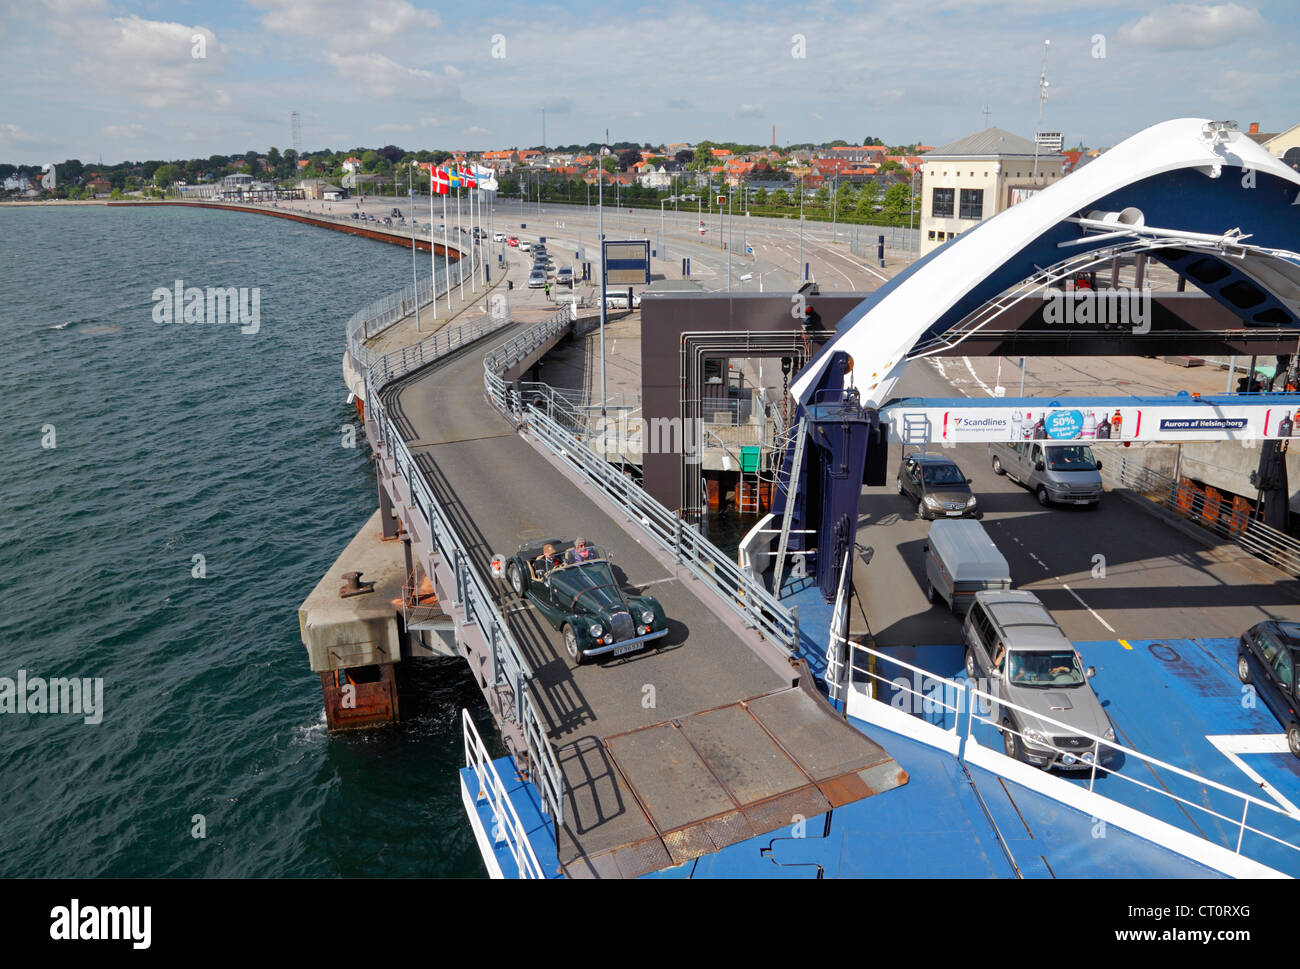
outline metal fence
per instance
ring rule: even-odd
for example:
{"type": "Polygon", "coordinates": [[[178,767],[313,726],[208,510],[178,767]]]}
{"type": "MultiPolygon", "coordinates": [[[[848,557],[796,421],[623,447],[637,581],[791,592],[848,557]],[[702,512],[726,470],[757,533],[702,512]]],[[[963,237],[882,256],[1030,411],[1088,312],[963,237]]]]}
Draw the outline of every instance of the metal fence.
{"type": "Polygon", "coordinates": [[[350,318],[345,329],[348,350],[355,364],[362,369],[369,368],[378,358],[377,354],[365,346],[365,341],[380,334],[414,311],[417,304],[422,308],[431,304],[435,296],[440,297],[471,275],[468,258],[445,264],[439,267],[436,291],[431,281],[421,280],[418,289],[412,284],[367,305],[350,318]]]}
{"type": "Polygon", "coordinates": [[[486,799],[497,822],[497,830],[487,832],[489,839],[504,841],[514,861],[519,878],[546,878],[545,873],[529,841],[526,829],[517,812],[506,788],[467,710],[462,710],[462,726],[466,765],[474,771],[478,784],[478,790],[473,792],[476,802],[486,799]]]}
{"type": "MultiPolygon", "coordinates": [[[[1014,736],[1020,746],[1028,741],[1036,752],[1046,752],[1060,762],[1085,764],[1088,775],[1087,793],[1136,811],[1113,797],[1101,795],[1094,790],[1098,774],[1133,785],[1138,790],[1177,802],[1191,820],[1190,809],[1237,829],[1233,853],[1239,855],[1247,831],[1300,853],[1300,818],[1280,807],[1117,743],[1008,701],[964,681],[952,680],[861,644],[851,642],[850,675],[857,682],[868,684],[867,702],[905,714],[889,716],[889,727],[955,755],[960,762],[971,762],[1006,777],[1013,758],[983,747],[977,761],[971,755],[972,749],[981,747],[972,735],[975,723],[990,725],[1006,738],[1014,736]],[[1063,736],[1087,738],[1088,747],[1066,749],[1053,743],[1048,730],[1015,730],[1005,711],[1014,711],[1029,723],[1040,723],[1060,730],[1063,736]],[[1115,752],[1141,761],[1158,781],[1154,785],[1106,766],[1115,752]],[[1195,799],[1178,795],[1159,778],[1161,770],[1191,783],[1198,790],[1195,799]],[[1250,812],[1280,821],[1290,841],[1247,822],[1250,812]],[[878,687],[891,687],[909,698],[902,703],[880,701],[878,687]],[[1228,814],[1211,806],[1212,794],[1234,806],[1228,814]],[[889,666],[911,673],[912,686],[904,675],[888,675],[889,666]],[[941,724],[929,723],[924,715],[935,717],[941,724]]],[[[1193,820],[1190,835],[1210,845],[1216,845],[1193,820]]],[[[1090,809],[1073,799],[1064,802],[1084,812],[1090,809]]],[[[1069,791],[1083,791],[1070,784],[1069,791]]]]}
{"type": "Polygon", "coordinates": [[[1115,485],[1128,488],[1178,515],[1204,527],[1290,575],[1300,576],[1300,541],[1222,502],[1209,500],[1203,493],[1162,473],[1140,465],[1121,455],[1117,461],[1105,462],[1102,473],[1115,485]]]}
{"type": "Polygon", "coordinates": [[[799,647],[798,614],[785,608],[764,586],[684,520],[644,491],[633,479],[604,460],[542,408],[515,393],[502,375],[510,366],[554,333],[554,326],[570,323],[567,316],[545,322],[490,353],[484,363],[484,382],[489,400],[586,480],[616,503],[636,526],[674,556],[674,560],[717,594],[746,624],[792,653],[799,647]]]}
{"type": "Polygon", "coordinates": [[[860,258],[870,259],[877,255],[880,236],[884,236],[884,243],[886,250],[907,253],[919,252],[920,230],[906,227],[859,225],[845,226],[843,232],[847,233],[851,253],[860,258]]]}

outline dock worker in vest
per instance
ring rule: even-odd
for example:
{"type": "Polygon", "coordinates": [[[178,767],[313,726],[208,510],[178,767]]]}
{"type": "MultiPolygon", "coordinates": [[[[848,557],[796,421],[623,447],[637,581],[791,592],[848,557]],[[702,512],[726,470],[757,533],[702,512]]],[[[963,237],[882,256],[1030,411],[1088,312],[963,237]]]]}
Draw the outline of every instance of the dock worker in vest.
{"type": "Polygon", "coordinates": [[[576,537],[574,547],[566,552],[565,560],[567,564],[574,564],[595,559],[595,552],[593,547],[587,544],[585,538],[576,537]]]}

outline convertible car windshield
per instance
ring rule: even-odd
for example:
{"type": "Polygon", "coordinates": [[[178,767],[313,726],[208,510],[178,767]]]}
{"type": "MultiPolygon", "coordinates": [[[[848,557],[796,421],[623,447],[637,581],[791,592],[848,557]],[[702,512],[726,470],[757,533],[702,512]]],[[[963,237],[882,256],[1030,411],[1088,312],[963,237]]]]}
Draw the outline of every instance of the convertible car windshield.
{"type": "Polygon", "coordinates": [[[1082,685],[1086,680],[1074,651],[1059,650],[1055,651],[1013,651],[1009,658],[1009,677],[1012,684],[1022,686],[1045,687],[1070,687],[1082,685]]]}
{"type": "Polygon", "coordinates": [[[579,605],[591,610],[610,609],[621,605],[622,599],[608,562],[601,560],[559,567],[550,573],[550,580],[561,602],[566,603],[570,609],[576,609],[579,605]]]}

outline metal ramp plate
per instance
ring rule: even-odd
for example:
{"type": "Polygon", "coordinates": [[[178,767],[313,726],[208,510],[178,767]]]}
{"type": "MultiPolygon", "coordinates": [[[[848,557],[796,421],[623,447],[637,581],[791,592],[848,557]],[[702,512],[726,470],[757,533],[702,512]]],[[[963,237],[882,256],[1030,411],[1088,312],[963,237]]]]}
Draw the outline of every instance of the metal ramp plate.
{"type": "Polygon", "coordinates": [[[796,687],[605,738],[604,744],[611,761],[659,837],[619,848],[591,860],[604,872],[633,875],[684,862],[833,809],[906,783],[907,774],[882,748],[849,726],[818,700],[796,687]]]}

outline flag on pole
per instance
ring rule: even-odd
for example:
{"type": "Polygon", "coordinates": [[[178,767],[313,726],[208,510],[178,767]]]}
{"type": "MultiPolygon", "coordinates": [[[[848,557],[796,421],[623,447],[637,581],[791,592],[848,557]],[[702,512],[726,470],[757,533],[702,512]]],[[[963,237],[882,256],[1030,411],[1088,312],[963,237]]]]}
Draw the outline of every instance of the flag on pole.
{"type": "Polygon", "coordinates": [[[490,168],[485,168],[475,167],[474,174],[479,188],[489,191],[497,191],[499,187],[496,177],[496,172],[490,168]]]}
{"type": "Polygon", "coordinates": [[[472,170],[467,168],[459,168],[457,174],[463,181],[468,189],[476,187],[476,181],[472,170]]]}
{"type": "Polygon", "coordinates": [[[432,189],[434,194],[445,195],[449,193],[450,187],[450,180],[447,173],[444,169],[436,167],[431,167],[431,171],[432,189]]]}

